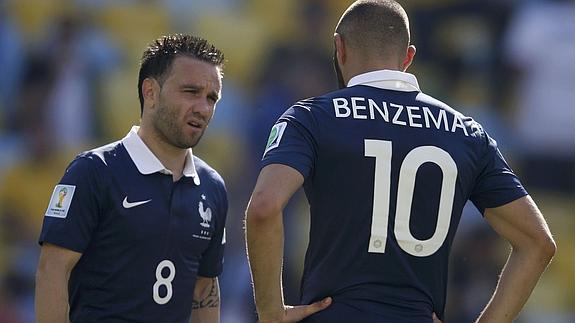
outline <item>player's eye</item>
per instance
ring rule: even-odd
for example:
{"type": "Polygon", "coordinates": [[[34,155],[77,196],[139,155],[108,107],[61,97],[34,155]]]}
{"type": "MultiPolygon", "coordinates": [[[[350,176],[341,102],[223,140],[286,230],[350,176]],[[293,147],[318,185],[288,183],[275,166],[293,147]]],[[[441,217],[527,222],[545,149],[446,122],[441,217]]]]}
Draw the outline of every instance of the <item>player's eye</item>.
{"type": "Polygon", "coordinates": [[[186,93],[192,94],[196,94],[200,92],[198,91],[200,90],[191,88],[187,88],[183,90],[186,93]]]}

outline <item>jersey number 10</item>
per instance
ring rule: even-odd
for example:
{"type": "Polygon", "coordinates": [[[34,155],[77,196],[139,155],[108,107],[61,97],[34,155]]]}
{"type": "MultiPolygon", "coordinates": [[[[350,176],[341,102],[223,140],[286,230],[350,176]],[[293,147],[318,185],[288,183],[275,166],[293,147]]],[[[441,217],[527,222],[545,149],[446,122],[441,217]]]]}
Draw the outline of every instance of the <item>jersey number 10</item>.
{"type": "MultiPolygon", "coordinates": [[[[447,236],[449,230],[455,192],[455,188],[458,171],[454,159],[444,150],[434,146],[420,146],[410,151],[402,162],[399,175],[395,217],[394,233],[399,246],[406,252],[414,256],[423,257],[432,255],[441,247],[447,236]],[[435,164],[440,168],[443,174],[437,222],[433,236],[426,240],[419,240],[412,235],[410,228],[410,217],[417,172],[420,166],[428,162],[435,164]]],[[[374,195],[372,221],[368,253],[384,253],[386,247],[390,202],[391,179],[392,142],[388,141],[366,139],[364,143],[365,151],[365,157],[375,157],[374,195]]]]}

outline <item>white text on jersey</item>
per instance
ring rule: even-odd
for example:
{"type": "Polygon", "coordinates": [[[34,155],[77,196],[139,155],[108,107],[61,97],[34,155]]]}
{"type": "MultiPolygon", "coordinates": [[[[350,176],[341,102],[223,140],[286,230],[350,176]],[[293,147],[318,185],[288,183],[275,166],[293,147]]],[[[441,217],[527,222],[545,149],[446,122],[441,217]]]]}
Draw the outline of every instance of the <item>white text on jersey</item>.
{"type": "Polygon", "coordinates": [[[351,100],[344,98],[333,98],[333,105],[336,118],[348,118],[368,120],[373,120],[380,119],[386,122],[402,126],[407,126],[415,128],[433,128],[455,133],[457,129],[461,130],[465,136],[468,136],[468,132],[460,115],[455,114],[452,120],[449,120],[446,110],[441,109],[437,109],[438,112],[434,112],[428,107],[408,106],[392,103],[383,102],[379,105],[372,99],[367,99],[363,97],[351,97],[351,100]]]}

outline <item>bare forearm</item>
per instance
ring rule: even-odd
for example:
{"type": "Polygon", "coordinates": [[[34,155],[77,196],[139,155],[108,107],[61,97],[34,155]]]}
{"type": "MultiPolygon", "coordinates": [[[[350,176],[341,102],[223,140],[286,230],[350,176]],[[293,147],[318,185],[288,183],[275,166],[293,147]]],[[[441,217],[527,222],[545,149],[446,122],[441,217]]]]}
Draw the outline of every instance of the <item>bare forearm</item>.
{"type": "Polygon", "coordinates": [[[503,270],[495,292],[492,298],[476,322],[478,323],[503,322],[512,322],[518,315],[531,293],[550,260],[550,256],[544,252],[533,250],[514,251],[513,250],[503,270]]]}
{"type": "Polygon", "coordinates": [[[246,237],[249,263],[253,282],[256,307],[260,323],[298,322],[311,315],[324,309],[331,304],[331,298],[306,305],[293,306],[285,305],[283,300],[282,279],[282,266],[284,246],[283,209],[296,190],[304,184],[304,177],[296,169],[280,164],[272,164],[264,167],[259,176],[246,211],[246,237]]]}
{"type": "Polygon", "coordinates": [[[211,278],[210,283],[200,288],[196,288],[192,305],[192,313],[190,321],[192,323],[218,323],[220,316],[220,299],[219,284],[217,278],[211,278]]]}
{"type": "Polygon", "coordinates": [[[246,236],[248,255],[254,286],[254,290],[256,306],[260,319],[268,313],[282,312],[283,308],[283,295],[281,283],[281,272],[284,241],[282,214],[278,213],[268,217],[254,216],[248,213],[246,221],[246,236]]]}
{"type": "Polygon", "coordinates": [[[36,282],[35,301],[36,323],[61,323],[68,322],[68,291],[67,286],[68,280],[65,275],[57,273],[38,272],[36,282]]]}

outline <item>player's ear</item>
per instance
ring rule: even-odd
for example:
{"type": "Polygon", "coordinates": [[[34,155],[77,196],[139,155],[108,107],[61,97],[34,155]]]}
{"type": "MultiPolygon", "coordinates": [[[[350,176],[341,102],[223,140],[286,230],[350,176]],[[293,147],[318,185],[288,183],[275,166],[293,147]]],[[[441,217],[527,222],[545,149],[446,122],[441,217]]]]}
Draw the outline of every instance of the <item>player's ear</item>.
{"type": "Polygon", "coordinates": [[[143,95],[144,101],[144,109],[147,107],[153,107],[156,105],[156,101],[159,94],[160,87],[158,82],[154,78],[148,77],[143,80],[141,90],[143,95]]]}
{"type": "Polygon", "coordinates": [[[336,33],[334,33],[334,45],[335,49],[336,57],[340,66],[344,65],[345,64],[347,59],[346,54],[346,48],[345,43],[343,39],[340,34],[336,33]]]}
{"type": "Polygon", "coordinates": [[[404,72],[406,71],[413,61],[414,57],[416,53],[416,49],[414,45],[409,45],[406,52],[404,59],[403,59],[401,67],[404,72]]]}

